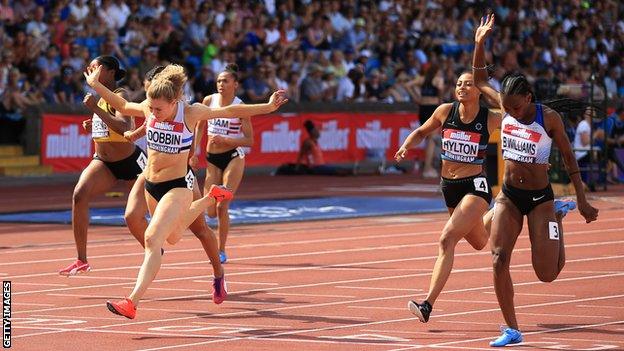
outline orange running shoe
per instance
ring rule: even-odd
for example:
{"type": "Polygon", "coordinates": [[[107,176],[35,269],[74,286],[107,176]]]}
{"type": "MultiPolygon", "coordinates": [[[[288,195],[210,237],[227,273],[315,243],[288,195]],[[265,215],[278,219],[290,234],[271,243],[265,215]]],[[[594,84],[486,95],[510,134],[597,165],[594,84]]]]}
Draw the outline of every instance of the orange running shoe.
{"type": "Polygon", "coordinates": [[[226,187],[222,185],[212,185],[209,192],[209,195],[215,198],[216,201],[219,202],[225,201],[233,199],[233,193],[226,187]]]}
{"type": "Polygon", "coordinates": [[[216,304],[221,304],[226,298],[228,294],[225,280],[224,275],[222,277],[218,278],[214,278],[213,283],[213,302],[216,304]]]}
{"type": "Polygon", "coordinates": [[[90,271],[91,269],[90,265],[86,262],[84,262],[79,259],[78,258],[75,262],[63,269],[59,271],[59,274],[65,276],[73,276],[79,274],[85,273],[90,271]]]}
{"type": "Polygon", "coordinates": [[[130,319],[134,319],[136,315],[136,308],[133,303],[130,299],[126,297],[122,300],[116,302],[112,302],[108,301],[106,303],[108,308],[111,312],[125,317],[130,319]]]}

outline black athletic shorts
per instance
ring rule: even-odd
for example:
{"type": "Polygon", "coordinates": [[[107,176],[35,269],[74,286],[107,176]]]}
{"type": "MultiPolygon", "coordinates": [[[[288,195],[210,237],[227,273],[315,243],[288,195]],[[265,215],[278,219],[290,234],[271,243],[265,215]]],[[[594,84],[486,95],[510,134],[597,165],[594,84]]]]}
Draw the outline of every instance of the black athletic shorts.
{"type": "Polygon", "coordinates": [[[515,188],[509,185],[503,184],[502,187],[502,191],[520,211],[522,215],[526,215],[532,211],[539,204],[549,201],[554,200],[554,194],[550,183],[546,188],[539,190],[527,190],[515,188]]]}
{"type": "Polygon", "coordinates": [[[147,163],[147,157],[141,148],[135,145],[135,151],[130,156],[123,160],[112,162],[108,162],[101,159],[96,155],[93,156],[94,159],[102,161],[118,180],[136,180],[143,171],[147,163]]]}
{"type": "Polygon", "coordinates": [[[164,195],[172,189],[177,188],[186,188],[192,191],[195,177],[193,172],[190,168],[185,177],[182,177],[167,181],[157,183],[151,182],[146,179],[145,184],[145,188],[147,191],[155,200],[160,201],[164,195]]]}
{"type": "Polygon", "coordinates": [[[465,195],[471,194],[483,198],[487,203],[489,205],[492,199],[492,191],[488,184],[486,176],[481,175],[477,175],[463,178],[455,179],[442,178],[440,185],[445,201],[447,207],[454,208],[458,205],[465,195]]]}
{"type": "Polygon", "coordinates": [[[244,151],[240,147],[221,153],[208,153],[206,157],[207,161],[209,162],[223,171],[225,170],[231,161],[233,159],[237,157],[244,158],[244,151]]]}

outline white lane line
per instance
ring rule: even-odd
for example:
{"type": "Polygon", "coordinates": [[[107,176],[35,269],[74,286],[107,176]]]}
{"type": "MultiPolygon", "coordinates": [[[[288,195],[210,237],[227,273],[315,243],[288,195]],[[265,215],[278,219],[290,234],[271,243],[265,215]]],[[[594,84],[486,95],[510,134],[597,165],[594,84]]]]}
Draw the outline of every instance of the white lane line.
{"type": "Polygon", "coordinates": [[[589,308],[598,308],[615,309],[624,309],[624,306],[613,306],[595,305],[579,305],[576,307],[589,308]]]}
{"type": "Polygon", "coordinates": [[[15,281],[12,285],[14,286],[19,285],[42,286],[63,287],[65,287],[69,286],[69,284],[65,284],[47,283],[39,283],[23,282],[19,282],[15,281]]]}
{"type": "Polygon", "coordinates": [[[291,296],[312,297],[322,297],[343,298],[354,298],[357,296],[341,295],[335,295],[315,294],[294,293],[280,293],[282,292],[276,293],[270,292],[266,294],[269,295],[276,295],[291,296]]]}
{"type": "MultiPolygon", "coordinates": [[[[583,325],[578,325],[570,327],[553,328],[545,330],[536,331],[532,332],[523,332],[523,336],[532,335],[536,335],[550,333],[555,333],[564,331],[579,330],[592,328],[611,325],[624,323],[624,319],[619,321],[609,322],[593,324],[583,325]]],[[[398,351],[418,349],[423,347],[428,348],[453,348],[466,349],[466,347],[457,347],[452,345],[459,344],[468,343],[491,340],[497,336],[492,336],[490,337],[478,338],[447,342],[425,345],[408,348],[394,349],[388,351],[398,351]]],[[[487,348],[487,350],[491,350],[491,348],[487,348]]],[[[531,343],[526,343],[529,345],[531,343]]]]}
{"type": "Polygon", "coordinates": [[[547,313],[533,313],[523,312],[519,312],[515,314],[522,315],[538,316],[555,317],[565,317],[586,318],[597,318],[610,319],[614,319],[615,317],[608,316],[586,315],[561,314],[547,313]]]}
{"type": "MultiPolygon", "coordinates": [[[[390,310],[394,310],[407,311],[407,308],[389,307],[377,306],[361,305],[359,306],[346,306],[347,308],[358,309],[371,309],[390,310]]],[[[436,308],[436,312],[440,310],[436,308]]]]}
{"type": "MultiPolygon", "coordinates": [[[[332,281],[321,283],[306,284],[290,286],[269,287],[267,288],[238,291],[237,294],[240,294],[256,292],[264,292],[274,290],[292,289],[306,287],[315,287],[325,285],[332,285],[348,283],[359,283],[369,281],[378,281],[388,279],[394,279],[412,277],[423,276],[423,274],[407,274],[409,275],[387,276],[376,278],[370,278],[340,281],[332,281]]],[[[580,259],[570,260],[566,261],[569,264],[576,262],[597,261],[622,258],[623,256],[607,256],[603,257],[583,258],[580,259]]],[[[485,268],[471,269],[457,269],[453,272],[456,274],[466,272],[470,272],[487,270],[491,270],[490,266],[485,268]]],[[[203,295],[191,295],[186,297],[182,296],[173,297],[169,299],[183,298],[206,297],[203,295]]],[[[21,311],[13,312],[16,313],[37,312],[53,310],[55,309],[46,309],[44,310],[21,311]]],[[[108,285],[90,286],[93,287],[103,287],[118,286],[123,284],[106,284],[108,285]]],[[[600,275],[597,277],[605,277],[620,276],[624,273],[608,275],[600,275]]],[[[531,263],[514,265],[511,267],[526,266],[530,266],[531,263]]],[[[177,281],[183,279],[173,278],[175,279],[160,280],[163,281],[177,281]]],[[[352,263],[355,264],[370,264],[374,262],[363,262],[361,263],[352,263]]],[[[560,278],[556,281],[562,281],[562,279],[578,279],[576,278],[560,278]]],[[[100,305],[86,305],[83,307],[89,307],[98,306],[100,305]]],[[[454,290],[448,290],[444,293],[452,293],[454,290]]],[[[455,291],[461,292],[465,291],[464,289],[457,290],[455,291]]],[[[414,295],[403,295],[406,297],[411,297],[414,295]]],[[[488,290],[492,290],[491,285],[488,290]]],[[[80,307],[70,307],[73,308],[82,308],[80,307]]],[[[189,278],[197,278],[195,277],[186,277],[189,278]]],[[[438,256],[430,256],[434,258],[438,256]]],[[[315,267],[321,269],[323,267],[315,267]]],[[[484,289],[476,289],[480,291],[484,289]]],[[[424,275],[429,275],[428,273],[424,275]]]]}
{"type": "MultiPolygon", "coordinates": [[[[281,284],[277,283],[269,282],[248,282],[232,281],[228,279],[227,282],[228,285],[233,284],[257,285],[277,286],[281,284]]],[[[193,282],[202,283],[211,283],[214,281],[204,280],[193,280],[193,282]]]]}
{"type": "Polygon", "coordinates": [[[48,304],[36,303],[18,302],[12,302],[12,305],[16,305],[33,306],[41,306],[45,307],[58,306],[55,304],[48,304]]]}
{"type": "Polygon", "coordinates": [[[391,287],[393,288],[372,287],[349,286],[345,286],[342,285],[338,286],[334,286],[337,288],[350,289],[371,290],[382,290],[389,291],[387,290],[394,291],[403,291],[422,292],[423,290],[424,289],[415,288],[411,289],[405,288],[397,288],[391,287]]]}
{"type": "MultiPolygon", "coordinates": [[[[570,294],[561,294],[541,293],[524,293],[514,292],[514,295],[532,296],[549,297],[575,297],[578,295],[570,294]]],[[[483,292],[486,294],[495,294],[495,292],[483,292]]],[[[617,272],[615,273],[619,273],[621,272],[617,272]]]]}
{"type": "MultiPolygon", "coordinates": [[[[263,336],[253,336],[239,337],[226,340],[217,340],[160,347],[145,349],[140,351],[152,351],[168,349],[172,349],[186,347],[193,347],[221,342],[245,340],[259,340],[286,335],[290,335],[306,333],[311,333],[328,330],[334,330],[350,328],[355,328],[370,325],[376,325],[406,321],[416,319],[415,318],[406,318],[365,323],[342,326],[333,326],[321,328],[309,329],[303,329],[285,332],[271,334],[263,336]]],[[[556,305],[579,302],[624,297],[624,295],[614,295],[611,296],[553,302],[550,303],[516,306],[516,309],[538,307],[550,305],[556,305]]],[[[581,329],[585,327],[601,326],[605,325],[622,323],[623,321],[596,324],[589,326],[581,326],[557,328],[546,331],[530,332],[524,333],[522,335],[539,334],[546,332],[551,332],[555,330],[568,330],[581,329]]],[[[493,337],[483,338],[442,343],[438,343],[430,345],[422,345],[414,346],[413,348],[431,347],[432,346],[436,347],[474,341],[489,340],[493,337]]],[[[493,309],[467,311],[438,315],[437,318],[455,315],[463,315],[499,311],[499,308],[493,309]]]]}
{"type": "MultiPolygon", "coordinates": [[[[571,338],[566,338],[548,337],[542,337],[543,339],[550,340],[558,340],[570,342],[569,341],[589,342],[595,343],[599,341],[599,340],[595,339],[591,339],[571,338]]],[[[607,341],[610,343],[620,343],[624,344],[624,341],[617,341],[611,339],[607,341]]]]}
{"type": "MultiPolygon", "coordinates": [[[[407,331],[389,330],[367,329],[361,329],[362,332],[382,333],[403,334],[411,335],[412,334],[420,334],[431,335],[431,331],[422,332],[414,331],[407,331]]],[[[463,333],[454,333],[445,331],[444,333],[445,337],[447,335],[460,336],[464,336],[467,334],[463,333]]]]}

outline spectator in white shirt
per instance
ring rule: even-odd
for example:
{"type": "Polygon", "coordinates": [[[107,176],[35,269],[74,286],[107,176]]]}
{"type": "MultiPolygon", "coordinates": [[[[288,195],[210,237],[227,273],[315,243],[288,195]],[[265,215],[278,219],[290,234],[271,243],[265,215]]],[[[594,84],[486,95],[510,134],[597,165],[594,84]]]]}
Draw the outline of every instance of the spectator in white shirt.
{"type": "Polygon", "coordinates": [[[281,36],[280,32],[278,28],[278,21],[275,17],[269,21],[268,26],[268,28],[264,30],[266,34],[264,44],[269,47],[274,46],[280,42],[280,38],[281,36]]]}
{"type": "Polygon", "coordinates": [[[45,38],[49,40],[49,33],[47,24],[43,21],[45,12],[43,6],[37,6],[34,12],[34,16],[33,20],[29,22],[26,26],[26,33],[35,37],[41,38],[45,38]]]}

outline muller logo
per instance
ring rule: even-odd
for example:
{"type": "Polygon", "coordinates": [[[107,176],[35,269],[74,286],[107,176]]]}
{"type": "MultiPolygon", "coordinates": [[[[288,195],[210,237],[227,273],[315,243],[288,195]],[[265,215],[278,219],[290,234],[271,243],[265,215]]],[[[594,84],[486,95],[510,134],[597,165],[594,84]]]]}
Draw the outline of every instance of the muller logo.
{"type": "Polygon", "coordinates": [[[261,132],[261,152],[273,153],[284,152],[295,152],[299,150],[299,143],[301,134],[301,130],[295,130],[293,131],[289,130],[289,123],[286,121],[274,124],[273,129],[261,132]]]}
{"type": "Polygon", "coordinates": [[[530,129],[520,127],[508,124],[503,128],[503,133],[520,138],[525,140],[529,140],[533,142],[537,142],[541,139],[541,134],[530,129]]]}

